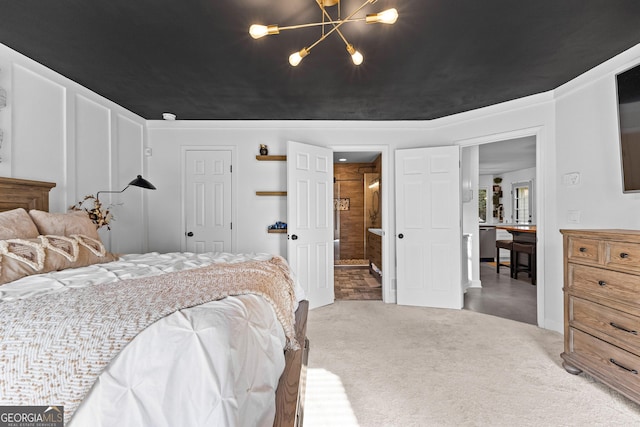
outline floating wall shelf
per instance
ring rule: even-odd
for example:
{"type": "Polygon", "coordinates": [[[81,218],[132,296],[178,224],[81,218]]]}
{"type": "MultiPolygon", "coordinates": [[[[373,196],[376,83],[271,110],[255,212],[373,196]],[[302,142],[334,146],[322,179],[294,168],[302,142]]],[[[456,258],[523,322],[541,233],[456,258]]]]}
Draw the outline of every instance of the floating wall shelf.
{"type": "Polygon", "coordinates": [[[288,192],[284,191],[256,191],[256,195],[259,196],[286,196],[288,192]]]}
{"type": "MultiPolygon", "coordinates": [[[[286,161],[287,157],[286,155],[256,155],[256,160],[261,161],[286,161]]],[[[256,191],[256,196],[287,196],[287,191],[256,191]]],[[[271,234],[286,234],[288,229],[267,229],[267,232],[271,234]]]]}
{"type": "Polygon", "coordinates": [[[268,233],[275,233],[282,234],[287,233],[287,229],[268,229],[268,233]]]}
{"type": "Polygon", "coordinates": [[[286,161],[286,155],[256,155],[256,159],[260,161],[286,161]]]}

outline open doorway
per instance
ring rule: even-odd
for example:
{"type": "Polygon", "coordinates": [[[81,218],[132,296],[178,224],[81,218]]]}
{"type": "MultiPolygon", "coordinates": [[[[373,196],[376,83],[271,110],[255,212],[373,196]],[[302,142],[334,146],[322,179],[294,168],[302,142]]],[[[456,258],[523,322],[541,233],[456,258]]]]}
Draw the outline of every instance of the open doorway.
{"type": "Polygon", "coordinates": [[[382,244],[382,206],[381,202],[382,178],[382,156],[380,152],[368,151],[346,152],[334,151],[334,283],[336,300],[382,300],[382,271],[383,267],[382,244]]]}
{"type": "Polygon", "coordinates": [[[538,301],[538,290],[536,286],[536,197],[536,136],[532,135],[462,148],[464,157],[466,150],[477,149],[477,176],[472,179],[477,200],[471,200],[473,207],[463,211],[467,217],[474,215],[478,222],[475,234],[478,239],[474,262],[478,267],[475,272],[479,275],[476,286],[471,286],[465,291],[464,308],[509,319],[537,325],[538,301]],[[518,248],[534,252],[527,254],[518,252],[518,264],[514,258],[514,240],[519,244],[518,248]]]}

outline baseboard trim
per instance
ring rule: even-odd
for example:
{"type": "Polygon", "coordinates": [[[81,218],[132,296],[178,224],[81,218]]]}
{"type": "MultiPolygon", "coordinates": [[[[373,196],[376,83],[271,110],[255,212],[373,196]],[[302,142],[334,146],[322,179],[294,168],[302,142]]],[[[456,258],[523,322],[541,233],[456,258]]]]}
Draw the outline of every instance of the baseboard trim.
{"type": "Polygon", "coordinates": [[[470,284],[469,288],[482,288],[481,280],[477,279],[475,279],[471,281],[471,286],[470,284]]]}

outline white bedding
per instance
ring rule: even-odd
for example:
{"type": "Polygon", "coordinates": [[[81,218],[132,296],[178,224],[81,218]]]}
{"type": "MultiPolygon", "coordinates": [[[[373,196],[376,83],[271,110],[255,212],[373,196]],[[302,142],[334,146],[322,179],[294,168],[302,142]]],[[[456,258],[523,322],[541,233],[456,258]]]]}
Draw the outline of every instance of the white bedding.
{"type": "MultiPolygon", "coordinates": [[[[179,311],[158,321],[136,336],[102,373],[68,425],[73,426],[229,426],[271,426],[275,412],[275,390],[284,367],[285,335],[271,305],[260,296],[244,295],[211,302],[179,311]]],[[[266,254],[236,255],[228,254],[151,253],[138,255],[125,255],[117,262],[27,277],[0,287],[0,302],[62,292],[71,287],[79,287],[194,268],[220,262],[239,262],[249,260],[268,260],[272,256],[266,254]]],[[[24,404],[59,404],[59,402],[25,402],[24,404]]]]}

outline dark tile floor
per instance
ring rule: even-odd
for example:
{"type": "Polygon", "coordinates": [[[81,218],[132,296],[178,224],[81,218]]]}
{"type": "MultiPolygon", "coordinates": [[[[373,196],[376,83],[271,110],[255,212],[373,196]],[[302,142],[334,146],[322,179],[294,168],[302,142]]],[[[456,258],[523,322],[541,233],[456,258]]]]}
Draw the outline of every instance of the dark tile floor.
{"type": "Polygon", "coordinates": [[[334,266],[334,287],[336,300],[382,300],[382,291],[381,284],[369,272],[369,268],[360,266],[356,267],[350,266],[334,266]]]}
{"type": "Polygon", "coordinates": [[[495,266],[485,262],[481,262],[480,269],[480,277],[483,288],[471,288],[467,290],[464,299],[464,308],[470,310],[526,323],[537,325],[537,289],[526,275],[521,272],[519,280],[511,279],[508,268],[501,268],[498,275],[495,266]]]}

